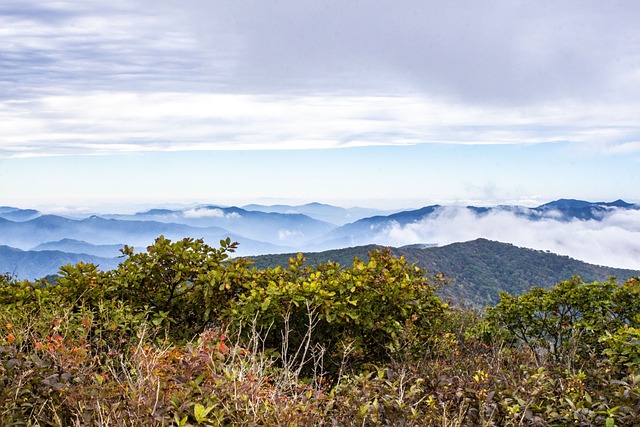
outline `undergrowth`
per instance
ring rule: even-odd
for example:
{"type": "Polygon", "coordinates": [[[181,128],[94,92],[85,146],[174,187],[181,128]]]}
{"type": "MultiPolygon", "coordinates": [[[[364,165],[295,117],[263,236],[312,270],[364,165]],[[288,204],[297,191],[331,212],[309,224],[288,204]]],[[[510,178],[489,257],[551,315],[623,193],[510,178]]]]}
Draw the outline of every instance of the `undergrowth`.
{"type": "Polygon", "coordinates": [[[226,240],[217,251],[189,238],[174,244],[162,238],[142,256],[130,252],[117,271],[103,272],[90,265],[65,266],[57,283],[17,281],[6,276],[0,280],[0,418],[5,426],[443,426],[640,426],[640,316],[640,278],[620,283],[583,283],[578,277],[547,290],[534,289],[521,296],[502,295],[500,303],[485,313],[450,306],[432,294],[447,282],[384,252],[373,252],[367,262],[356,259],[351,267],[332,263],[303,268],[303,259],[292,259],[288,269],[253,270],[247,262],[226,258],[235,246],[226,240]]]}

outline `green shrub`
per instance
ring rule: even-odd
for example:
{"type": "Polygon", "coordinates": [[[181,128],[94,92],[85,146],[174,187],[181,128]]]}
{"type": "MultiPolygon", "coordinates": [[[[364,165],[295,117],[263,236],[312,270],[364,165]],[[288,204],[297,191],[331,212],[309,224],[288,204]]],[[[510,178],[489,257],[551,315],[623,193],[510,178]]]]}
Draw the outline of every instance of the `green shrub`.
{"type": "Polygon", "coordinates": [[[612,363],[626,369],[631,372],[640,372],[640,328],[633,327],[628,325],[625,325],[615,332],[606,331],[604,336],[600,337],[600,341],[605,344],[605,348],[603,354],[607,356],[612,363]]]}
{"type": "Polygon", "coordinates": [[[404,258],[393,258],[389,251],[375,251],[370,253],[368,262],[355,259],[352,266],[343,269],[336,263],[319,264],[311,267],[303,267],[305,261],[301,255],[290,261],[289,269],[254,270],[251,280],[230,311],[229,318],[237,325],[253,325],[258,329],[269,333],[265,340],[265,346],[281,353],[282,358],[302,365],[314,361],[314,354],[324,351],[325,369],[336,373],[344,360],[349,361],[353,366],[388,361],[393,354],[410,349],[424,351],[436,326],[448,308],[433,292],[446,281],[440,276],[427,277],[426,272],[406,262],[404,258]]]}
{"type": "Polygon", "coordinates": [[[139,311],[149,313],[151,321],[158,326],[163,326],[170,336],[181,339],[189,339],[203,331],[205,327],[219,323],[219,314],[239,292],[247,274],[247,262],[242,259],[229,259],[229,254],[235,250],[237,243],[231,243],[230,239],[223,240],[219,249],[208,246],[203,241],[187,238],[173,243],[161,236],[145,252],[135,253],[131,247],[124,247],[123,253],[127,257],[112,274],[111,282],[114,296],[139,311]]]}
{"type": "Polygon", "coordinates": [[[529,292],[517,297],[504,293],[500,295],[500,302],[494,307],[488,309],[487,321],[494,331],[500,331],[509,342],[529,346],[539,358],[540,363],[546,360],[572,362],[580,358],[585,362],[600,355],[604,349],[600,338],[609,331],[618,329],[629,321],[629,313],[634,311],[640,302],[640,294],[630,292],[627,286],[620,286],[614,281],[585,283],[577,276],[570,280],[562,282],[549,290],[534,287],[529,292]]]}

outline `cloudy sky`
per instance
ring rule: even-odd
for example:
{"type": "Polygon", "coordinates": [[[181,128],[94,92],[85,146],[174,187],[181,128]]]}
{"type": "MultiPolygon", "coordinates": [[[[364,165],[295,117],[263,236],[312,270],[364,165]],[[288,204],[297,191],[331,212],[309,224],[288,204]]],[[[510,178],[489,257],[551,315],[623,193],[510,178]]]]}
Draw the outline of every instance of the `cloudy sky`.
{"type": "Polygon", "coordinates": [[[0,11],[0,204],[24,207],[56,206],[109,206],[150,203],[322,202],[379,207],[417,207],[432,203],[503,203],[538,204],[557,198],[640,201],[640,1],[558,1],[298,0],[251,1],[237,0],[85,0],[79,1],[1,0],[0,11]]]}

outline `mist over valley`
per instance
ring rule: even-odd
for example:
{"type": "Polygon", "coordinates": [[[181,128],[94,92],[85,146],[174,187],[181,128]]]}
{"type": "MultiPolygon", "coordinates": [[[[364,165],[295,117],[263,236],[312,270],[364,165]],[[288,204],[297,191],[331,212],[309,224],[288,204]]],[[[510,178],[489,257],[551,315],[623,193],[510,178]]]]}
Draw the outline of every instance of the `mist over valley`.
{"type": "Polygon", "coordinates": [[[42,213],[35,210],[4,206],[0,208],[0,245],[20,251],[22,258],[34,252],[40,260],[48,256],[61,264],[29,262],[41,268],[19,269],[15,251],[0,258],[0,268],[4,271],[31,278],[35,275],[54,274],[62,263],[83,261],[96,262],[104,268],[114,267],[123,245],[133,246],[136,251],[142,251],[161,235],[174,241],[185,237],[202,238],[212,247],[227,236],[240,244],[234,256],[244,256],[304,252],[316,252],[367,245],[395,247],[439,247],[458,242],[468,242],[481,238],[570,257],[587,263],[610,267],[640,270],[640,206],[619,200],[612,202],[592,202],[562,199],[534,207],[503,205],[486,207],[433,205],[414,210],[390,211],[362,208],[345,208],[317,203],[302,205],[246,205],[242,207],[209,205],[181,208],[151,209],[131,214],[92,214],[85,217],[72,217],[42,213]],[[65,257],[59,254],[72,254],[73,258],[65,257]]]}

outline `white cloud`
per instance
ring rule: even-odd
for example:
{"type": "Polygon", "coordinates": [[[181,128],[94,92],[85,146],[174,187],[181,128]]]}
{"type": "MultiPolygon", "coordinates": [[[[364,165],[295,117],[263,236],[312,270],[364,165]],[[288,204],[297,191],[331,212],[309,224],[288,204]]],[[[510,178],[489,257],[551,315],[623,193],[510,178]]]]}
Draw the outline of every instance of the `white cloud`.
{"type": "Polygon", "coordinates": [[[183,216],[187,218],[206,218],[210,217],[223,218],[225,215],[223,210],[218,208],[211,209],[209,208],[194,208],[196,209],[191,209],[183,211],[183,216]]]}
{"type": "Polygon", "coordinates": [[[609,146],[620,140],[632,138],[636,131],[631,124],[636,118],[619,111],[607,112],[602,110],[597,120],[578,108],[575,113],[565,113],[560,120],[556,115],[556,108],[536,107],[517,113],[501,108],[481,109],[415,97],[361,96],[324,97],[316,96],[283,96],[222,94],[92,92],[87,94],[50,96],[17,102],[0,100],[0,146],[5,152],[1,157],[23,157],[76,154],[102,154],[139,151],[285,149],[306,149],[352,147],[371,145],[400,145],[424,143],[487,144],[537,143],[566,140],[609,146]],[[611,128],[616,123],[620,128],[611,128]]]}
{"type": "Polygon", "coordinates": [[[421,221],[403,226],[394,223],[375,238],[379,243],[395,246],[417,243],[435,243],[442,245],[481,238],[512,243],[519,246],[542,250],[546,250],[596,264],[624,268],[640,269],[640,211],[614,209],[601,221],[590,220],[586,221],[577,220],[562,222],[555,219],[544,219],[532,221],[508,212],[494,212],[484,216],[477,216],[470,210],[460,207],[448,207],[442,209],[438,215],[421,221]]]}
{"type": "Polygon", "coordinates": [[[294,239],[296,240],[301,239],[305,236],[302,232],[295,230],[285,229],[282,229],[278,230],[278,239],[281,241],[285,241],[294,239]]]}
{"type": "Polygon", "coordinates": [[[190,209],[183,211],[183,216],[186,218],[219,218],[234,219],[241,218],[241,215],[237,212],[231,212],[225,213],[222,209],[218,208],[207,208],[204,207],[200,208],[196,208],[190,209]]]}
{"type": "Polygon", "coordinates": [[[386,0],[369,3],[299,0],[249,5],[245,2],[185,0],[179,3],[142,0],[123,1],[45,2],[30,0],[5,0],[0,9],[0,111],[0,157],[8,157],[150,151],[240,149],[299,149],[413,144],[435,142],[462,144],[511,144],[571,141],[618,153],[640,151],[637,119],[640,79],[637,63],[640,35],[637,6],[618,7],[587,1],[578,8],[550,2],[545,7],[524,2],[501,4],[455,1],[442,3],[411,0],[402,5],[386,0]]]}
{"type": "Polygon", "coordinates": [[[222,209],[218,208],[195,208],[191,209],[188,209],[182,212],[182,215],[186,218],[223,218],[230,219],[243,218],[238,212],[229,212],[225,213],[222,209]]]}

